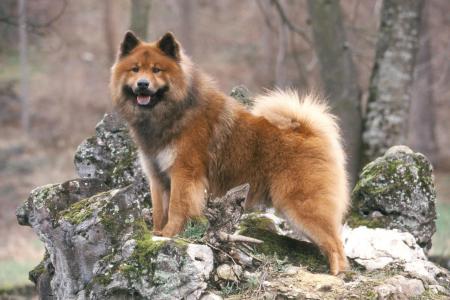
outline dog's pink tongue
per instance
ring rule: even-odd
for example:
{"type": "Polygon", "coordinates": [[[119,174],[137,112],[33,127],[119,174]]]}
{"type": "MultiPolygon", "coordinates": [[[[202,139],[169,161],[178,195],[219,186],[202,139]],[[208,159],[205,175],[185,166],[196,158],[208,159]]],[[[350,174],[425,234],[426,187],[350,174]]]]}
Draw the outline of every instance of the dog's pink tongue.
{"type": "Polygon", "coordinates": [[[137,101],[139,105],[146,105],[150,102],[151,98],[150,96],[137,96],[137,101]]]}

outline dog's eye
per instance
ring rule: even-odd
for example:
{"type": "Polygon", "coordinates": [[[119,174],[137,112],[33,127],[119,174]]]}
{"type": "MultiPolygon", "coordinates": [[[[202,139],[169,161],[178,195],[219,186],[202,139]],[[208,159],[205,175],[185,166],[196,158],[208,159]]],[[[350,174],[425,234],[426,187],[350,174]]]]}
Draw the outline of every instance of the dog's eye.
{"type": "Polygon", "coordinates": [[[157,67],[153,67],[152,70],[153,73],[158,73],[162,70],[161,69],[157,67]]]}
{"type": "Polygon", "coordinates": [[[136,66],[132,68],[132,71],[136,73],[139,72],[139,68],[140,67],[136,66]]]}

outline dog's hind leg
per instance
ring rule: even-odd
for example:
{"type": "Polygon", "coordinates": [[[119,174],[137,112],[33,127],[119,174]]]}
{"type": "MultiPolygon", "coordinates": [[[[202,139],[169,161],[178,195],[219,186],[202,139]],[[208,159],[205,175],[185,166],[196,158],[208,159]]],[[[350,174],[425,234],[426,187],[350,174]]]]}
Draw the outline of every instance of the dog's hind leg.
{"type": "Polygon", "coordinates": [[[335,275],[348,269],[348,265],[339,233],[340,224],[338,224],[330,213],[317,206],[318,202],[308,199],[304,201],[297,201],[293,199],[285,199],[282,203],[274,201],[275,208],[283,213],[292,225],[297,229],[305,233],[321,250],[327,256],[329,263],[330,273],[335,275]]]}

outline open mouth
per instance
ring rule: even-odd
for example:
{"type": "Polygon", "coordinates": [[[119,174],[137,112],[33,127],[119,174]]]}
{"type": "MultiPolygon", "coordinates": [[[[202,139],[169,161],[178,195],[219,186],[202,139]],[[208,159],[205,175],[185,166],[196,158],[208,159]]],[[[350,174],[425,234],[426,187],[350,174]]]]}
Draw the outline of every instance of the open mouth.
{"type": "Polygon", "coordinates": [[[146,95],[137,95],[136,98],[137,102],[139,105],[143,105],[143,106],[147,105],[151,102],[151,98],[153,98],[149,95],[145,96],[146,95]]]}
{"type": "Polygon", "coordinates": [[[126,85],[123,88],[123,92],[128,99],[132,100],[134,104],[140,107],[145,108],[152,108],[158,103],[163,100],[165,93],[169,90],[168,86],[160,87],[156,92],[152,92],[148,89],[144,90],[133,90],[130,86],[126,85]]]}

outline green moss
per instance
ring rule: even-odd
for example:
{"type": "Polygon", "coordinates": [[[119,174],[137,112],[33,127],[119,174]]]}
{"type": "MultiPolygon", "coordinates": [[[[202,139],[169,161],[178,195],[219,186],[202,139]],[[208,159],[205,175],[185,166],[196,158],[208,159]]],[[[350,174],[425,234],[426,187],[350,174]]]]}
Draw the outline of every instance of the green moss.
{"type": "Polygon", "coordinates": [[[355,228],[361,226],[365,226],[369,228],[383,228],[386,226],[384,221],[382,217],[378,218],[368,218],[361,216],[358,212],[354,211],[353,211],[347,219],[347,223],[350,227],[355,228]]]}
{"type": "Polygon", "coordinates": [[[122,157],[117,161],[111,173],[111,176],[113,183],[118,184],[122,184],[124,180],[122,177],[127,170],[131,170],[133,167],[134,162],[136,159],[136,150],[134,147],[130,147],[123,153],[121,153],[122,157]]]}
{"type": "Polygon", "coordinates": [[[276,227],[272,220],[269,218],[255,214],[249,214],[241,224],[241,228],[257,228],[266,230],[274,232],[276,232],[276,227]]]}
{"type": "Polygon", "coordinates": [[[93,212],[92,208],[90,206],[91,199],[89,198],[82,200],[77,202],[71,206],[66,210],[60,213],[61,217],[62,218],[75,225],[79,224],[86,220],[88,218],[92,216],[93,212]]]}
{"type": "Polygon", "coordinates": [[[139,278],[143,275],[147,275],[151,272],[153,272],[153,267],[152,263],[157,254],[166,243],[165,241],[154,241],[153,236],[147,228],[144,220],[137,220],[134,226],[134,233],[133,237],[136,241],[136,245],[132,255],[126,262],[121,264],[117,270],[121,272],[129,279],[139,278]]]}
{"type": "Polygon", "coordinates": [[[190,241],[197,241],[201,240],[207,231],[209,227],[209,223],[207,218],[205,217],[197,217],[195,218],[189,219],[186,225],[184,230],[180,235],[180,237],[186,239],[190,241]]]}
{"type": "Polygon", "coordinates": [[[146,265],[151,259],[155,257],[158,252],[162,247],[165,243],[162,241],[153,241],[153,235],[149,232],[142,236],[139,240],[136,240],[136,247],[132,255],[135,260],[142,266],[146,265]]]}
{"type": "Polygon", "coordinates": [[[441,293],[439,292],[435,292],[430,289],[426,289],[422,294],[416,297],[412,298],[414,300],[441,300],[448,299],[449,296],[441,293]]]}
{"type": "Polygon", "coordinates": [[[364,292],[366,293],[363,293],[364,299],[378,299],[378,295],[377,294],[374,290],[370,289],[369,289],[364,292]]]}
{"type": "Polygon", "coordinates": [[[29,280],[36,284],[37,284],[39,278],[46,270],[45,263],[49,256],[48,252],[46,251],[44,256],[40,263],[34,268],[29,273],[29,280]]]}
{"type": "Polygon", "coordinates": [[[294,264],[305,266],[309,271],[326,272],[327,270],[327,263],[326,258],[322,255],[317,247],[310,243],[296,240],[285,236],[278,235],[271,230],[267,230],[269,224],[265,218],[261,218],[261,220],[253,218],[249,218],[242,221],[240,230],[241,234],[259,239],[264,242],[255,246],[257,252],[267,255],[276,255],[282,258],[286,257],[288,261],[294,264]]]}
{"type": "Polygon", "coordinates": [[[109,275],[103,274],[99,274],[101,275],[97,275],[92,279],[92,283],[96,284],[100,284],[101,285],[106,286],[110,283],[112,282],[112,274],[107,274],[109,275]]]}
{"type": "Polygon", "coordinates": [[[60,209],[58,206],[58,201],[52,201],[57,199],[59,197],[54,197],[60,194],[63,190],[60,184],[50,184],[35,189],[32,191],[30,196],[33,202],[33,206],[37,209],[48,208],[50,215],[53,219],[57,218],[60,209]]]}
{"type": "Polygon", "coordinates": [[[30,284],[31,285],[0,287],[0,299],[30,299],[34,298],[36,293],[35,290],[36,290],[34,286],[30,284]]]}

